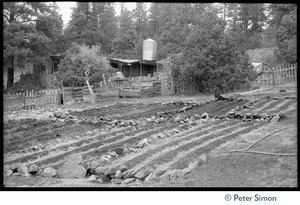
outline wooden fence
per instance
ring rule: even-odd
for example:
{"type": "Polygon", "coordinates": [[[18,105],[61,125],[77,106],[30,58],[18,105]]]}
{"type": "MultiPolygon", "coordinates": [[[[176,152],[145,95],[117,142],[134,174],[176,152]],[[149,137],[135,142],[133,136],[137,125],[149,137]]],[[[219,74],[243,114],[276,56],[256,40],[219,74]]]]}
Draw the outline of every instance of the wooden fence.
{"type": "Polygon", "coordinates": [[[162,95],[171,95],[175,93],[174,90],[174,86],[172,78],[170,74],[171,73],[161,72],[157,72],[159,73],[154,73],[154,77],[146,76],[131,77],[130,76],[129,81],[130,86],[125,86],[121,88],[120,89],[119,97],[150,97],[162,95]]]}
{"type": "MultiPolygon", "coordinates": [[[[92,97],[89,90],[87,86],[82,86],[84,87],[63,87],[63,96],[64,102],[73,101],[91,101],[92,97]]],[[[114,87],[106,89],[107,88],[102,88],[98,85],[91,85],[92,91],[96,94],[97,100],[103,101],[101,100],[107,100],[119,98],[119,88],[114,88],[114,87]]]]}
{"type": "Polygon", "coordinates": [[[272,70],[268,71],[264,71],[252,84],[253,86],[270,85],[278,85],[290,82],[297,80],[297,62],[296,64],[288,65],[284,65],[276,67],[272,70]]]}
{"type": "Polygon", "coordinates": [[[26,110],[35,109],[39,107],[42,108],[52,107],[58,105],[59,103],[60,95],[59,97],[60,91],[59,89],[46,89],[48,90],[43,90],[38,92],[30,91],[8,94],[4,94],[3,98],[4,102],[4,111],[11,111],[26,110]]]}

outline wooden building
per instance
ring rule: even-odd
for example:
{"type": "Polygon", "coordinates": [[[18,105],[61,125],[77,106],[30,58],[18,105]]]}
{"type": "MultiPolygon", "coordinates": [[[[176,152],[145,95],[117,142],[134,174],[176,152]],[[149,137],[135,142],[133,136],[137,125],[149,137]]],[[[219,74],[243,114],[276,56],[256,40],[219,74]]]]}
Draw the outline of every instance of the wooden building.
{"type": "Polygon", "coordinates": [[[271,66],[265,63],[251,63],[254,67],[255,72],[258,73],[258,78],[257,76],[256,82],[261,82],[259,83],[260,85],[262,81],[264,84],[265,85],[275,85],[275,75],[274,68],[271,66]]]}
{"type": "Polygon", "coordinates": [[[64,58],[64,55],[50,55],[51,61],[52,59],[51,68],[51,72],[49,73],[52,73],[56,71],[58,71],[58,66],[62,58],[64,58]]]}
{"type": "Polygon", "coordinates": [[[128,78],[128,77],[147,76],[154,76],[154,74],[157,70],[156,69],[156,62],[154,61],[139,60],[133,59],[127,59],[113,58],[109,58],[110,65],[123,73],[124,77],[128,78]]]}
{"type": "Polygon", "coordinates": [[[266,63],[250,63],[254,66],[254,70],[259,73],[264,72],[269,72],[274,70],[274,68],[268,64],[266,63]]]}

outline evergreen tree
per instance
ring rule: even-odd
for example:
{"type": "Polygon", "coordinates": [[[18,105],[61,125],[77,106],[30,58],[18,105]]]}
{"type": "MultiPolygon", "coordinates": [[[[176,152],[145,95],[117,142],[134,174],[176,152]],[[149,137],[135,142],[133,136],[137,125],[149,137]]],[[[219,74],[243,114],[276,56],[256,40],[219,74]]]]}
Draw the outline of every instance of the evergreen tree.
{"type": "Polygon", "coordinates": [[[119,28],[119,30],[114,40],[113,41],[113,46],[112,51],[113,51],[111,55],[112,57],[123,58],[136,58],[137,53],[136,48],[137,35],[134,26],[131,14],[129,10],[123,6],[121,8],[121,13],[119,17],[120,21],[119,28]]]}
{"type": "Polygon", "coordinates": [[[8,75],[7,88],[11,87],[13,84],[13,72],[16,65],[16,61],[20,59],[26,59],[30,55],[34,61],[39,62],[37,61],[43,62],[45,56],[49,55],[49,47],[48,45],[51,41],[46,34],[36,28],[37,23],[49,9],[47,5],[43,3],[39,2],[3,2],[3,53],[4,65],[9,67],[8,75]]]}
{"type": "Polygon", "coordinates": [[[240,52],[232,36],[224,34],[223,21],[217,17],[215,13],[205,12],[202,17],[197,26],[194,27],[188,37],[187,43],[183,51],[183,56],[179,59],[174,59],[174,63],[172,67],[172,72],[176,79],[181,85],[187,91],[196,90],[202,92],[225,92],[242,86],[256,78],[253,69],[253,68],[249,63],[249,59],[244,53],[240,52]]]}
{"type": "Polygon", "coordinates": [[[135,8],[132,12],[133,14],[133,20],[135,28],[137,35],[138,36],[142,36],[140,37],[144,39],[147,38],[149,36],[147,32],[147,12],[146,8],[145,3],[139,3],[141,2],[137,3],[136,4],[136,10],[135,8]]]}
{"type": "MultiPolygon", "coordinates": [[[[291,63],[296,63],[297,61],[297,6],[295,5],[289,5],[289,11],[284,15],[278,14],[283,17],[281,17],[281,21],[276,31],[276,37],[277,45],[278,49],[275,50],[275,54],[277,58],[281,60],[282,62],[291,63]]],[[[280,10],[280,6],[279,5],[278,10],[280,10]]]]}
{"type": "Polygon", "coordinates": [[[162,12],[161,7],[161,3],[151,3],[151,8],[150,6],[149,12],[148,29],[148,34],[150,38],[155,38],[158,32],[160,24],[160,17],[162,12]]]}
{"type": "Polygon", "coordinates": [[[53,54],[57,53],[61,53],[66,50],[65,49],[63,42],[62,44],[63,38],[63,23],[62,16],[58,11],[58,6],[56,2],[53,2],[53,3],[49,5],[49,12],[46,13],[38,18],[36,25],[36,29],[43,32],[50,40],[51,38],[51,43],[49,43],[49,53],[53,53],[53,54]]]}
{"type": "Polygon", "coordinates": [[[72,14],[70,22],[65,31],[65,35],[67,35],[70,42],[76,42],[80,44],[83,44],[91,46],[96,44],[99,40],[99,34],[97,31],[97,24],[95,16],[95,12],[92,11],[92,7],[91,3],[87,2],[77,2],[76,6],[73,11],[72,14]]]}
{"type": "Polygon", "coordinates": [[[190,9],[189,4],[177,3],[173,4],[169,3],[165,3],[161,5],[162,13],[160,17],[160,25],[157,34],[157,38],[158,44],[157,59],[161,59],[167,57],[168,54],[180,53],[183,49],[186,41],[186,37],[189,32],[189,25],[193,17],[190,14],[190,9]]]}

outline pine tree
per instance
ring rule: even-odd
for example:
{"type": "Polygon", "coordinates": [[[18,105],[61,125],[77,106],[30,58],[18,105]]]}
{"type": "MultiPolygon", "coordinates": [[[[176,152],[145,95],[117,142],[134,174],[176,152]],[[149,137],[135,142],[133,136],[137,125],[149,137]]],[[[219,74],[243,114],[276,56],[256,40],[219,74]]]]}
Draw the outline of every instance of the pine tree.
{"type": "Polygon", "coordinates": [[[132,11],[133,15],[133,20],[135,28],[137,35],[144,39],[147,37],[148,37],[147,28],[147,12],[146,7],[144,3],[136,3],[136,9],[135,9],[132,11]]]}
{"type": "Polygon", "coordinates": [[[150,38],[155,38],[158,32],[160,24],[160,18],[162,10],[161,9],[161,3],[151,3],[151,6],[149,10],[150,15],[149,13],[148,29],[148,33],[150,38]]]}
{"type": "Polygon", "coordinates": [[[41,31],[37,30],[37,22],[49,11],[49,7],[45,4],[40,2],[3,2],[3,53],[4,65],[9,67],[7,86],[7,89],[13,85],[13,72],[16,65],[16,61],[20,59],[25,59],[30,56],[31,56],[34,61],[39,62],[37,61],[43,62],[45,56],[49,55],[49,50],[48,45],[51,41],[46,34],[41,31]]]}
{"type": "Polygon", "coordinates": [[[119,17],[120,21],[119,27],[118,30],[119,30],[114,40],[113,41],[113,46],[112,51],[113,51],[111,55],[112,57],[123,58],[136,58],[137,53],[136,51],[136,47],[137,35],[134,26],[131,14],[129,10],[123,6],[121,8],[121,13],[119,17]]]}

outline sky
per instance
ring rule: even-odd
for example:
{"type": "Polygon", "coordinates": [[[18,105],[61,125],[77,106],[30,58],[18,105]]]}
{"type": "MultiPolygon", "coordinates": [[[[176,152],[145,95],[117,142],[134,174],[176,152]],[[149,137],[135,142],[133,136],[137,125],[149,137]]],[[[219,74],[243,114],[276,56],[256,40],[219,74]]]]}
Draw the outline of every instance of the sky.
{"type": "MultiPolygon", "coordinates": [[[[76,6],[76,2],[56,2],[58,5],[60,9],[60,14],[62,14],[63,22],[64,20],[64,26],[66,26],[69,21],[71,17],[72,11],[72,7],[74,7],[76,6]]],[[[136,6],[136,2],[130,2],[123,4],[130,10],[134,9],[136,6]]],[[[119,15],[120,13],[120,3],[116,2],[115,5],[116,15],[119,15]]],[[[146,4],[148,7],[149,9],[149,3],[146,3],[146,4]]]]}

